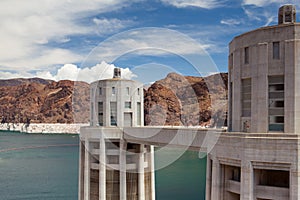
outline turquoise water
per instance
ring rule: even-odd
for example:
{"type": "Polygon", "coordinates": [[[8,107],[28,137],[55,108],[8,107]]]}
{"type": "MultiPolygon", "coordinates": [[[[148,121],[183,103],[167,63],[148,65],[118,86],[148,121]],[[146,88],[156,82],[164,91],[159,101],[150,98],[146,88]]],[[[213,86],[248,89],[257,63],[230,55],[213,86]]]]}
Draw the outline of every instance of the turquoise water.
{"type": "MultiPolygon", "coordinates": [[[[52,135],[30,134],[24,134],[9,132],[0,132],[0,200],[77,200],[78,181],[78,136],[70,135],[52,135]]],[[[205,159],[199,160],[197,152],[186,152],[181,158],[169,166],[156,172],[156,196],[158,200],[180,200],[184,199],[195,200],[200,200],[204,199],[205,183],[205,159]]]]}
{"type": "Polygon", "coordinates": [[[51,145],[65,145],[78,144],[78,136],[62,135],[28,135],[24,134],[0,132],[0,162],[0,190],[1,200],[77,200],[78,146],[48,146],[51,145]],[[9,151],[3,152],[4,149],[12,149],[9,151]],[[21,147],[27,147],[27,149],[17,149],[21,147]],[[15,150],[12,148],[18,148],[15,150]]]}
{"type": "Polygon", "coordinates": [[[178,160],[167,167],[163,169],[156,171],[155,177],[156,179],[156,199],[161,200],[205,200],[205,191],[206,169],[206,157],[200,160],[197,152],[187,151],[178,160]]]}

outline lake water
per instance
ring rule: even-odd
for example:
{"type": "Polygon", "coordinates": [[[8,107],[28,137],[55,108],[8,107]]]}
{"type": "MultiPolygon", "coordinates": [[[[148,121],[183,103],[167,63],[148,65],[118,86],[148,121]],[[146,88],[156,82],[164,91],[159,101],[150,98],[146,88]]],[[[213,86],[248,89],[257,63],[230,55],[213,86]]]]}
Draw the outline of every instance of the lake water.
{"type": "MultiPolygon", "coordinates": [[[[78,180],[78,136],[72,135],[52,135],[30,134],[24,134],[13,132],[0,132],[0,200],[77,200],[78,180]]],[[[205,200],[205,176],[206,158],[199,160],[197,152],[192,152],[188,151],[174,163],[163,169],[156,171],[155,177],[156,179],[156,199],[161,200],[181,200],[185,199],[194,200],[205,200]]]]}

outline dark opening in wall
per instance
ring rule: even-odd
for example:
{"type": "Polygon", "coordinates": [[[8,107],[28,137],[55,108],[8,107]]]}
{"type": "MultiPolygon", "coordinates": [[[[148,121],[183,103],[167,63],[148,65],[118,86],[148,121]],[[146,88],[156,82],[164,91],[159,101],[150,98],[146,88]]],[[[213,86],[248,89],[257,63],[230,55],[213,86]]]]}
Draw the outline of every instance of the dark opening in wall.
{"type": "Polygon", "coordinates": [[[258,169],[260,170],[255,170],[255,177],[259,180],[256,180],[257,185],[267,186],[280,187],[289,188],[289,182],[290,178],[289,171],[275,170],[264,170],[258,169]]]}
{"type": "Polygon", "coordinates": [[[251,93],[252,91],[251,78],[247,78],[249,79],[243,79],[241,80],[242,84],[242,100],[242,116],[245,117],[250,117],[251,115],[251,93]]]}
{"type": "Polygon", "coordinates": [[[275,117],[275,123],[284,123],[284,117],[282,116],[279,116],[275,117]]]}
{"type": "Polygon", "coordinates": [[[280,59],[280,42],[273,42],[273,59],[277,59],[276,60],[280,59]]]}
{"type": "Polygon", "coordinates": [[[232,179],[230,179],[236,181],[240,182],[241,180],[241,171],[239,167],[233,167],[232,170],[232,179]]]}
{"type": "Polygon", "coordinates": [[[244,50],[244,62],[245,64],[249,64],[249,47],[245,47],[244,50]]]}

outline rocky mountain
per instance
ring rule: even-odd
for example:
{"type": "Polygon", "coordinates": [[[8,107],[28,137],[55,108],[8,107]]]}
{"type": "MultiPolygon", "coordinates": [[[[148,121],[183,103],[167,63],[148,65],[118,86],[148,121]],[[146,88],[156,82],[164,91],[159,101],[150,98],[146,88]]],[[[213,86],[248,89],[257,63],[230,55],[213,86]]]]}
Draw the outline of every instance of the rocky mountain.
{"type": "Polygon", "coordinates": [[[56,82],[42,79],[35,78],[33,79],[22,79],[0,80],[0,115],[2,118],[2,123],[8,122],[23,123],[72,123],[78,120],[77,122],[88,122],[89,114],[89,85],[83,82],[63,81],[56,82]],[[81,93],[75,100],[73,97],[74,92],[81,93]],[[74,117],[79,115],[82,118],[74,117]]]}
{"type": "Polygon", "coordinates": [[[15,78],[17,79],[12,79],[0,80],[0,86],[16,86],[24,84],[36,83],[44,85],[51,84],[49,83],[55,82],[51,80],[47,80],[39,78],[31,78],[27,79],[23,78],[15,78]]]}
{"type": "MultiPolygon", "coordinates": [[[[144,92],[145,125],[200,125],[204,126],[209,125],[213,126],[224,124],[227,110],[227,74],[218,74],[203,78],[199,77],[183,76],[171,72],[165,79],[157,81],[144,92]]],[[[89,84],[82,82],[76,82],[64,80],[58,82],[36,78],[31,79],[20,79],[0,80],[0,118],[3,123],[9,122],[22,123],[87,123],[89,119],[89,111],[90,107],[89,98],[89,84]]]]}
{"type": "Polygon", "coordinates": [[[228,78],[227,73],[216,74],[204,78],[200,77],[184,76],[174,73],[170,73],[166,78],[155,82],[145,92],[144,104],[145,112],[145,125],[172,125],[176,126],[180,125],[187,126],[222,126],[226,124],[227,102],[227,84],[228,78]]]}

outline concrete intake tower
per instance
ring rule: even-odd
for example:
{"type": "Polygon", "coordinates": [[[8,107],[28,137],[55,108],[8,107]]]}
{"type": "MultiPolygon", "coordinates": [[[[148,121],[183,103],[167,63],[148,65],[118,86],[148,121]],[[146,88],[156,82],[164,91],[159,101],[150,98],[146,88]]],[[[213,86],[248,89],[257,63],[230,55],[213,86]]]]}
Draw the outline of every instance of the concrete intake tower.
{"type": "Polygon", "coordinates": [[[91,126],[81,129],[80,142],[80,170],[79,193],[79,200],[117,200],[121,199],[140,200],[155,200],[154,181],[154,170],[153,147],[149,145],[130,143],[126,142],[123,138],[123,127],[139,127],[144,124],[143,101],[143,85],[136,81],[121,79],[121,69],[115,68],[113,78],[104,80],[97,81],[91,84],[91,117],[91,126]]]}

